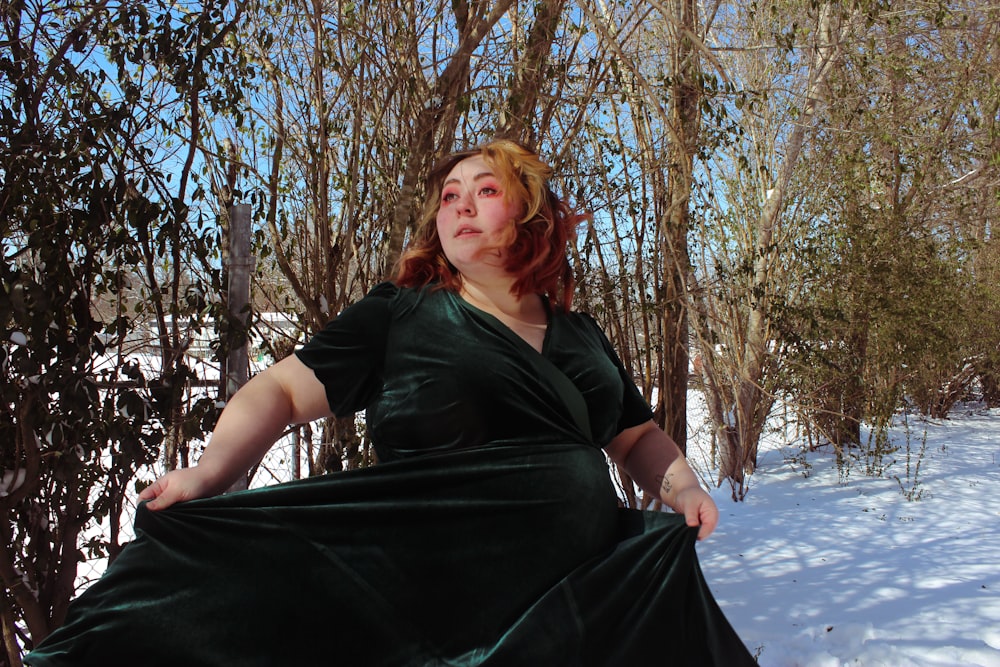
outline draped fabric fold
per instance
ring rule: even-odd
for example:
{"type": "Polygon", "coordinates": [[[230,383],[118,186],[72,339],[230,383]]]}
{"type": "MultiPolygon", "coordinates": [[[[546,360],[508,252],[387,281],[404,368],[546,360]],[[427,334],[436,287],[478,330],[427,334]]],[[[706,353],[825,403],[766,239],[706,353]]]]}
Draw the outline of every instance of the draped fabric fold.
{"type": "Polygon", "coordinates": [[[429,667],[658,664],[735,666],[753,663],[711,596],[699,569],[694,549],[696,531],[676,515],[623,510],[606,502],[608,478],[600,453],[586,446],[552,445],[531,448],[495,447],[433,455],[184,504],[158,514],[139,508],[136,537],[102,578],[73,602],[68,622],[28,656],[28,666],[207,666],[335,665],[429,667]]]}

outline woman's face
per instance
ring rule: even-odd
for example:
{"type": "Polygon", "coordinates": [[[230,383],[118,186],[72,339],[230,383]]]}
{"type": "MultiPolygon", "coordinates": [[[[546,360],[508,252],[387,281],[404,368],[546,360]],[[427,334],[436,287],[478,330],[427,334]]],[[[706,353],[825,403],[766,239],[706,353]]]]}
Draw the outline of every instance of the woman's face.
{"type": "Polygon", "coordinates": [[[443,182],[440,206],[436,219],[437,231],[445,256],[460,273],[466,275],[480,268],[504,268],[505,252],[511,238],[509,228],[519,216],[521,207],[516,203],[506,201],[500,180],[481,156],[473,156],[460,161],[448,174],[443,182]]]}

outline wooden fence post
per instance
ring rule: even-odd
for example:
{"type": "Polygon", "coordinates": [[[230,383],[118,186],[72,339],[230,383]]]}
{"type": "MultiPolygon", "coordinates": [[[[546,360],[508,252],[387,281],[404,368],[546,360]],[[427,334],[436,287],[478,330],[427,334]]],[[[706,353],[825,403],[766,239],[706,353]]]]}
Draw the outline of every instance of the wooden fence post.
{"type": "MultiPolygon", "coordinates": [[[[230,346],[225,371],[225,385],[227,402],[247,381],[249,376],[249,326],[251,310],[250,305],[250,282],[254,261],[250,254],[250,232],[251,210],[249,204],[238,204],[231,208],[230,217],[228,284],[228,302],[231,324],[239,333],[231,338],[240,342],[230,346]]],[[[244,476],[231,487],[230,491],[246,489],[248,485],[248,478],[244,476]]]]}

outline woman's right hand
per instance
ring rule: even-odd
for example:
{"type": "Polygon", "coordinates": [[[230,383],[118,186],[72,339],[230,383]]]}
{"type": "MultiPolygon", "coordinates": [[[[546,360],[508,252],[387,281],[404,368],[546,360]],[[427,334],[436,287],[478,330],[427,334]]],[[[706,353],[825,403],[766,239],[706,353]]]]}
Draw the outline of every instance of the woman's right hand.
{"type": "Polygon", "coordinates": [[[165,509],[176,503],[216,495],[226,489],[216,489],[217,485],[207,471],[197,466],[190,468],[176,469],[164,475],[142,491],[139,495],[139,501],[149,501],[146,508],[156,511],[165,509]]]}

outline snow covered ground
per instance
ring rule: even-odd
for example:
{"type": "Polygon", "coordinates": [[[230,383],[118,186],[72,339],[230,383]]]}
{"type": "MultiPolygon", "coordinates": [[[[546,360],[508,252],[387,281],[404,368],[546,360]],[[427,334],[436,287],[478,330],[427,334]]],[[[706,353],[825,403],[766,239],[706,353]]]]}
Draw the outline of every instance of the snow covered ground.
{"type": "MultiPolygon", "coordinates": [[[[866,460],[855,460],[845,472],[829,448],[803,453],[801,445],[778,433],[770,435],[745,502],[735,504],[726,485],[713,492],[723,516],[718,531],[697,547],[706,578],[735,629],[764,667],[835,667],[851,665],[898,667],[1000,667],[1000,411],[968,407],[955,412],[948,421],[930,422],[912,416],[892,430],[892,441],[898,448],[881,477],[865,476],[866,460]]],[[[704,450],[690,452],[696,466],[704,450]]]]}

